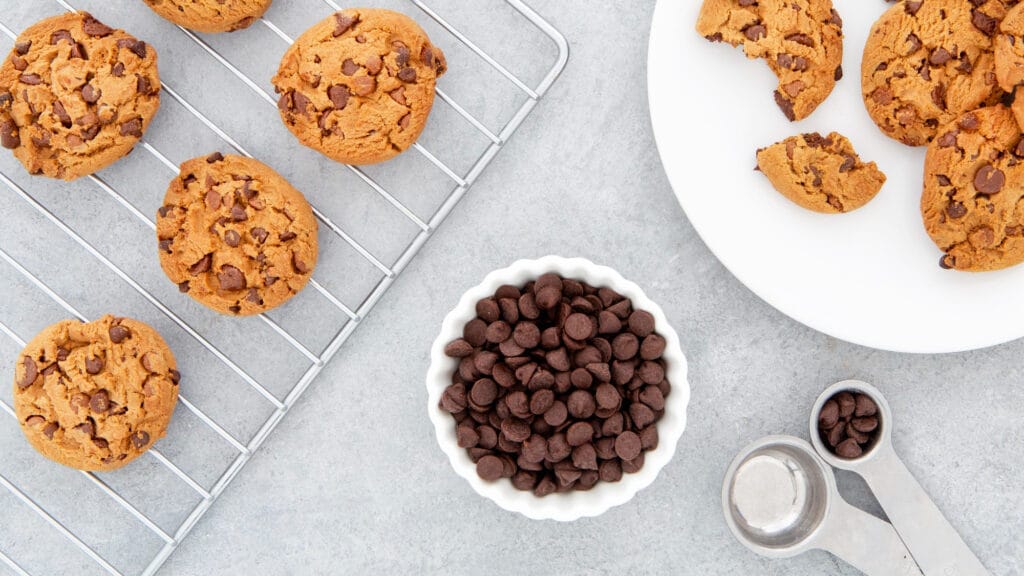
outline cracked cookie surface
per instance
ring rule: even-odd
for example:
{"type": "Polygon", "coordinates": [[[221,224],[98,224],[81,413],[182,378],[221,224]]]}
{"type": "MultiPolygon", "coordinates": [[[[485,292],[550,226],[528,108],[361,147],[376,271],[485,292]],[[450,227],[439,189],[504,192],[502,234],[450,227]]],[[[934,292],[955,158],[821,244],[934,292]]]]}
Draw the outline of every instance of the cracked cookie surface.
{"type": "Polygon", "coordinates": [[[111,29],[84,12],[60,15],[38,22],[19,35],[11,52],[0,68],[0,145],[12,151],[30,173],[69,180],[96,172],[126,155],[142,136],[160,106],[156,50],[122,30],[111,29]]]}
{"type": "Polygon", "coordinates": [[[763,58],[779,79],[779,84],[774,94],[775,101],[790,121],[801,120],[809,115],[827,98],[842,75],[842,20],[833,8],[831,0],[704,0],[696,27],[699,34],[712,41],[723,41],[735,46],[742,45],[748,58],[763,58]]]}
{"type": "Polygon", "coordinates": [[[301,193],[269,167],[251,158],[216,153],[190,160],[181,165],[179,175],[170,184],[157,217],[157,239],[161,265],[168,278],[197,301],[223,314],[246,316],[267,311],[285,302],[299,292],[310,279],[318,257],[317,223],[311,208],[301,193]]]}
{"type": "Polygon", "coordinates": [[[757,152],[757,168],[765,174],[775,189],[795,203],[810,210],[825,213],[839,213],[852,211],[863,206],[877,195],[886,180],[885,175],[879,170],[874,162],[866,163],[862,162],[849,140],[840,134],[834,132],[825,137],[815,133],[804,134],[791,137],[757,152]]]}
{"type": "Polygon", "coordinates": [[[927,149],[921,208],[926,230],[934,242],[945,254],[940,261],[941,267],[967,271],[985,271],[1005,268],[1024,261],[1024,143],[1021,132],[1010,110],[1000,104],[966,113],[955,122],[945,127],[927,149]]]}
{"type": "Polygon", "coordinates": [[[436,79],[446,71],[446,63],[442,51],[431,43],[425,32],[408,16],[387,10],[359,8],[343,10],[312,26],[285,53],[273,82],[280,96],[278,104],[281,118],[302,143],[340,162],[351,164],[369,164],[384,161],[401,153],[415,142],[424,128],[434,101],[436,79]]]}
{"type": "Polygon", "coordinates": [[[47,327],[28,343],[16,360],[14,384],[14,407],[23,432],[33,447],[51,460],[76,469],[99,471],[119,468],[142,454],[164,435],[176,404],[180,377],[173,354],[159,334],[144,322],[107,315],[89,324],[67,319],[47,327]]]}
{"type": "Polygon", "coordinates": [[[1007,92],[1012,93],[1018,85],[1024,84],[1024,4],[1018,4],[1008,11],[1000,24],[999,32],[994,41],[994,54],[996,74],[1000,87],[1007,92]]]}
{"type": "Polygon", "coordinates": [[[143,0],[147,5],[160,16],[180,26],[204,33],[230,32],[246,28],[263,15],[269,7],[272,0],[143,0]]]}
{"type": "Polygon", "coordinates": [[[875,123],[885,134],[910,146],[926,145],[932,140],[941,127],[968,111],[983,105],[996,103],[1002,95],[997,84],[993,51],[993,39],[1009,5],[1015,3],[1002,0],[904,0],[889,8],[872,27],[862,58],[862,94],[867,110],[875,123]]]}

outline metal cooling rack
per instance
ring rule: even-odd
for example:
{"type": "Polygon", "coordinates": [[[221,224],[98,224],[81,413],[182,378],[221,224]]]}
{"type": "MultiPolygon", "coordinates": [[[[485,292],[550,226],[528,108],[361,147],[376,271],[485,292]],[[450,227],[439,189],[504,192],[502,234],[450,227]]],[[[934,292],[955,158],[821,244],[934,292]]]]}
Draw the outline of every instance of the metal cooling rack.
{"type": "MultiPolygon", "coordinates": [[[[116,575],[137,573],[154,575],[243,468],[299,398],[459,202],[555,82],[568,60],[568,44],[560,33],[521,0],[492,0],[493,4],[513,8],[522,27],[555,43],[548,67],[545,59],[534,83],[513,72],[461,30],[451,23],[461,10],[451,9],[449,17],[421,0],[405,0],[406,6],[396,6],[448,36],[440,39],[435,32],[428,30],[436,44],[445,47],[460,45],[507,84],[517,103],[504,118],[482,119],[439,86],[437,93],[439,100],[430,124],[439,123],[437,108],[446,105],[451,113],[443,118],[459,119],[481,138],[482,145],[466,169],[440,159],[444,156],[418,143],[406,155],[419,155],[427,162],[421,166],[438,171],[447,189],[425,217],[382,184],[380,176],[356,167],[328,164],[327,178],[347,172],[389,206],[396,216],[414,227],[415,233],[394,258],[380,257],[334,219],[311,198],[316,215],[321,223],[321,242],[331,234],[351,249],[372,274],[358,284],[367,286],[358,296],[339,296],[325,279],[324,253],[310,286],[328,312],[318,309],[306,313],[307,317],[338,317],[324,346],[309,345],[295,327],[287,328],[282,321],[263,315],[253,322],[261,323],[280,340],[263,343],[261,353],[271,356],[290,354],[303,358],[296,383],[270,386],[267,378],[256,377],[217,342],[218,335],[204,335],[217,321],[200,315],[201,320],[189,320],[183,309],[189,302],[173,301],[146,285],[157,285],[164,278],[140,278],[138,271],[116,261],[123,259],[89,238],[87,228],[71,223],[50,205],[45,189],[52,184],[44,178],[30,178],[9,167],[7,174],[0,168],[0,182],[16,199],[2,198],[5,221],[16,210],[25,210],[29,217],[61,232],[38,240],[48,245],[69,239],[146,303],[152,315],[181,333],[180,339],[169,338],[173,347],[187,340],[210,355],[261,399],[270,415],[251,426],[256,432],[245,435],[230,429],[240,427],[221,423],[226,419],[234,420],[235,413],[215,417],[193,394],[214,383],[217,375],[186,374],[179,407],[175,422],[189,417],[192,424],[172,429],[167,438],[147,452],[151,467],[127,487],[117,473],[76,473],[54,465],[33,454],[20,461],[11,454],[20,453],[20,429],[12,419],[3,427],[12,448],[0,448],[0,465],[8,461],[14,470],[0,467],[0,485],[26,510],[39,516],[14,522],[16,503],[3,509],[4,522],[0,522],[0,564],[20,575],[31,574],[27,563],[11,550],[14,542],[26,539],[21,526],[35,520],[40,533],[30,535],[32,549],[48,557],[70,553],[53,546],[70,544],[85,556],[80,560],[92,569],[116,575]],[[64,490],[89,499],[89,503],[124,520],[128,524],[117,527],[155,541],[146,548],[156,552],[125,559],[118,557],[127,548],[137,550],[141,541],[91,543],[99,538],[80,534],[81,520],[51,487],[56,483],[64,485],[72,480],[71,474],[83,483],[64,490]],[[176,462],[182,454],[169,454],[163,449],[175,438],[185,438],[196,435],[195,443],[213,444],[207,438],[217,438],[215,448],[222,456],[215,471],[205,469],[188,471],[185,465],[176,462]],[[146,511],[147,500],[134,496],[134,492],[163,494],[159,515],[173,518],[165,521],[146,511]],[[15,478],[23,467],[32,467],[31,481],[15,478]],[[39,519],[52,526],[60,537],[41,534],[45,529],[39,519]],[[18,534],[4,534],[4,525],[12,528],[18,534]],[[188,495],[175,500],[171,494],[188,495]]],[[[84,320],[88,317],[51,286],[61,277],[50,271],[33,271],[24,256],[17,258],[18,242],[0,240],[0,331],[10,340],[2,355],[6,375],[13,373],[14,359],[30,335],[23,329],[20,334],[9,317],[22,307],[32,307],[31,303],[19,301],[18,290],[27,286],[39,292],[61,311],[54,318],[68,315],[84,320]]],[[[276,99],[261,85],[213,45],[214,37],[202,37],[180,27],[180,32],[217,63],[211,65],[232,75],[268,106],[259,112],[277,123],[276,99]]],[[[186,99],[172,82],[163,81],[164,107],[172,99],[218,138],[221,143],[241,155],[251,155],[241,143],[203,111],[204,105],[195,98],[186,99]]],[[[75,191],[93,187],[130,213],[129,220],[154,230],[154,223],[124,189],[109,180],[107,170],[71,185],[75,191]]],[[[153,136],[153,127],[139,146],[168,171],[162,174],[136,173],[133,178],[158,181],[163,187],[177,172],[177,166],[149,138],[153,136]]],[[[253,27],[265,26],[281,41],[276,53],[281,54],[293,38],[281,27],[265,18],[253,27]]],[[[311,0],[324,11],[314,21],[342,8],[333,0],[311,0]]],[[[8,9],[0,10],[0,31],[13,41],[17,31],[3,21],[8,9]]],[[[69,11],[76,7],[64,0],[35,0],[55,3],[69,11]]],[[[0,399],[0,409],[15,418],[14,411],[7,402],[0,399]]],[[[490,92],[471,98],[477,105],[488,100],[490,92]]],[[[486,82],[479,88],[496,91],[495,82],[486,82]]],[[[108,518],[102,530],[109,531],[114,521],[108,518]]],[[[194,149],[185,158],[209,152],[194,149]]],[[[175,55],[160,54],[162,64],[175,55]]],[[[536,63],[540,56],[530,53],[529,58],[536,63]]],[[[277,11],[287,13],[295,5],[277,11]]],[[[141,3],[131,9],[145,10],[141,3]]],[[[513,46],[521,54],[525,47],[513,46]]]]}

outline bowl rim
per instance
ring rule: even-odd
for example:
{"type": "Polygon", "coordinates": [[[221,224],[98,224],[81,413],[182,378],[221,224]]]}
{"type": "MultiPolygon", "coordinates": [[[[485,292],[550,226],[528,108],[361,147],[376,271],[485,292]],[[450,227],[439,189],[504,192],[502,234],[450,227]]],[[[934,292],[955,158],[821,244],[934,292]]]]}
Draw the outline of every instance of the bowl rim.
{"type": "Polygon", "coordinates": [[[661,307],[647,296],[639,286],[609,267],[598,265],[586,259],[550,255],[535,259],[520,259],[508,266],[491,272],[477,285],[467,290],[444,319],[440,330],[431,347],[431,359],[426,378],[428,414],[433,424],[437,441],[456,473],[467,481],[476,492],[506,510],[539,520],[573,521],[580,518],[597,516],[616,506],[626,503],[655,480],[661,470],[672,458],[686,425],[690,393],[687,360],[682,350],[677,332],[673,329],[661,307]],[[666,347],[662,357],[666,364],[666,375],[673,389],[666,399],[666,412],[658,423],[659,443],[655,449],[645,452],[644,466],[636,473],[623,475],[622,480],[614,483],[600,482],[590,490],[551,494],[540,499],[531,492],[516,490],[506,478],[491,483],[480,479],[466,450],[457,445],[456,427],[451,415],[439,407],[442,392],[451,384],[451,376],[459,361],[443,354],[447,343],[462,336],[462,326],[476,316],[476,304],[478,300],[492,296],[499,286],[506,284],[521,286],[545,273],[556,273],[563,277],[581,280],[598,287],[609,287],[632,301],[634,309],[646,310],[654,316],[656,331],[666,339],[666,347]]]}

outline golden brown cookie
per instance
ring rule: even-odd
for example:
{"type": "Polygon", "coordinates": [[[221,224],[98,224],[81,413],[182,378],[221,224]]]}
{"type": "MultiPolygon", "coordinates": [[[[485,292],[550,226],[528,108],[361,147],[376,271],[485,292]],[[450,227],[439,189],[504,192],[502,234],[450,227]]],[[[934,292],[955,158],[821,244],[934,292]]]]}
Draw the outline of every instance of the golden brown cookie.
{"type": "Polygon", "coordinates": [[[842,75],[842,21],[829,0],[704,0],[696,27],[699,34],[712,41],[723,41],[735,46],[742,45],[748,58],[763,58],[779,79],[779,84],[774,93],[775,101],[790,121],[799,120],[807,117],[827,98],[842,75]]]}
{"type": "Polygon", "coordinates": [[[1002,94],[997,85],[993,52],[993,37],[1008,8],[1005,0],[978,0],[969,2],[962,0],[903,0],[889,8],[873,26],[862,58],[862,95],[870,116],[885,134],[910,146],[926,145],[942,127],[967,111],[998,101],[1002,94]]]}
{"type": "Polygon", "coordinates": [[[27,344],[16,360],[14,383],[14,407],[23,432],[33,447],[50,459],[73,468],[98,471],[116,469],[136,458],[164,436],[176,404],[180,377],[173,354],[159,334],[144,322],[107,315],[89,324],[67,319],[47,327],[27,344]]]}
{"type": "Polygon", "coordinates": [[[189,160],[181,165],[179,175],[170,184],[156,220],[160,262],[168,278],[197,301],[223,314],[247,316],[267,311],[283,303],[299,292],[310,279],[318,257],[317,223],[311,208],[301,193],[271,168],[251,158],[215,153],[207,157],[189,160]]]}
{"type": "Polygon", "coordinates": [[[369,164],[384,161],[404,151],[415,142],[424,128],[434,100],[436,79],[446,71],[446,62],[442,51],[431,43],[425,32],[408,16],[387,10],[358,8],[341,11],[310,27],[285,53],[273,82],[280,97],[278,104],[283,121],[302,143],[340,162],[352,164],[369,164]]]}
{"type": "Polygon", "coordinates": [[[1005,268],[1024,261],[1024,145],[1021,132],[1010,110],[1000,104],[966,113],[947,127],[929,145],[926,156],[924,184],[921,205],[925,228],[938,247],[945,252],[940,262],[941,267],[969,271],[985,271],[1005,268]]]}
{"type": "Polygon", "coordinates": [[[18,36],[13,50],[0,67],[0,144],[13,152],[30,173],[69,180],[96,172],[126,155],[142,136],[160,106],[156,50],[122,30],[111,29],[83,11],[55,16],[36,23],[18,36]]]}
{"type": "Polygon", "coordinates": [[[840,134],[834,132],[823,138],[819,133],[804,134],[791,137],[757,152],[757,166],[779,192],[795,203],[810,210],[826,213],[837,213],[850,212],[868,203],[879,192],[886,180],[886,176],[879,170],[874,162],[865,164],[860,159],[849,140],[840,134]]]}
{"type": "Polygon", "coordinates": [[[269,7],[272,0],[144,0],[147,5],[160,16],[180,26],[204,33],[230,32],[246,28],[263,15],[269,7]]]}
{"type": "Polygon", "coordinates": [[[1012,93],[1018,85],[1024,83],[1024,4],[1018,4],[1007,12],[1000,25],[999,33],[994,40],[994,55],[996,75],[1000,87],[1007,92],[1012,93]]]}

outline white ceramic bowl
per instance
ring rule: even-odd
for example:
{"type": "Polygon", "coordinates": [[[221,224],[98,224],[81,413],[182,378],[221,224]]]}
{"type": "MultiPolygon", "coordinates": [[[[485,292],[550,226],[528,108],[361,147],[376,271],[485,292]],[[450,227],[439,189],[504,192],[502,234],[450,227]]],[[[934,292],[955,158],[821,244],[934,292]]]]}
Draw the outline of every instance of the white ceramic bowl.
{"type": "Polygon", "coordinates": [[[457,305],[445,318],[440,332],[431,349],[431,364],[427,374],[428,410],[440,446],[447,455],[455,471],[468,482],[476,492],[507,510],[520,513],[530,518],[568,521],[599,515],[630,500],[637,492],[650,485],[675,453],[677,443],[685,427],[690,390],[687,378],[687,361],[681,350],[679,339],[660,307],[646,296],[639,286],[607,267],[597,265],[585,259],[548,256],[537,260],[520,260],[508,267],[489,273],[482,282],[465,293],[457,305]],[[625,474],[618,483],[599,482],[592,490],[553,494],[539,498],[528,492],[515,489],[507,478],[490,483],[480,478],[466,450],[457,445],[455,420],[438,406],[442,393],[451,383],[451,375],[457,370],[458,360],[445,356],[445,344],[462,336],[463,326],[476,316],[475,306],[479,300],[492,296],[499,286],[506,284],[521,286],[549,272],[568,278],[581,280],[596,287],[608,287],[630,299],[634,308],[649,311],[656,319],[656,331],[666,339],[667,345],[663,355],[672,392],[667,396],[664,416],[657,422],[659,441],[657,448],[646,452],[644,465],[637,473],[625,474]]]}

